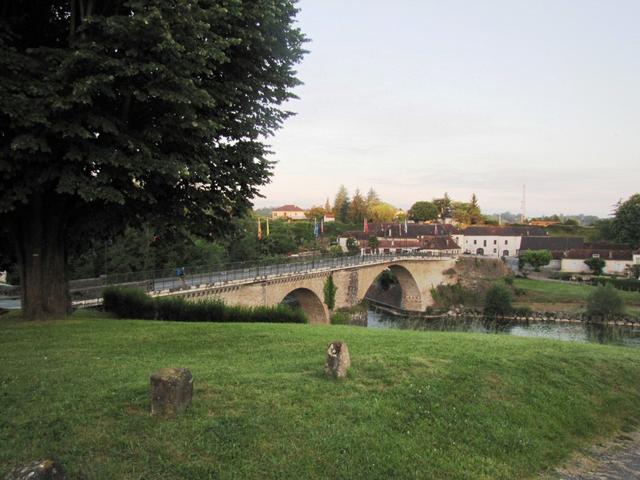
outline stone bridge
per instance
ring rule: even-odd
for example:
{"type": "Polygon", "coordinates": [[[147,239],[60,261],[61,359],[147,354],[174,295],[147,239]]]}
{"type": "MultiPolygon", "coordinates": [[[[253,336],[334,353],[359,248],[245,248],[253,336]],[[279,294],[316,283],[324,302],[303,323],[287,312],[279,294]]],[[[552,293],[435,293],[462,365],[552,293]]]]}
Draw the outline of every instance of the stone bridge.
{"type": "Polygon", "coordinates": [[[407,257],[385,259],[369,264],[323,268],[311,271],[267,276],[263,278],[232,282],[222,285],[208,285],[192,286],[186,289],[156,292],[155,296],[177,295],[182,296],[191,301],[198,301],[208,299],[219,299],[230,305],[257,306],[275,306],[283,302],[285,298],[293,295],[312,323],[329,323],[329,311],[324,301],[323,288],[327,279],[331,274],[337,288],[335,308],[354,306],[364,299],[367,292],[376,279],[387,268],[396,276],[402,291],[401,308],[410,311],[422,312],[433,303],[430,289],[437,285],[454,283],[458,280],[452,270],[456,260],[453,258],[407,257]]]}

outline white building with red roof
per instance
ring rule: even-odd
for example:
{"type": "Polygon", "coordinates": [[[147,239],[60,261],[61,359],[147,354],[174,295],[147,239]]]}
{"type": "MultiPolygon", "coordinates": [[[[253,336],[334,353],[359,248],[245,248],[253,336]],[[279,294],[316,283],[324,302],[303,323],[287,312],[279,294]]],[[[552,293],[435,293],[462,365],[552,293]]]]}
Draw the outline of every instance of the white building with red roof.
{"type": "Polygon", "coordinates": [[[287,204],[272,210],[272,214],[271,216],[274,220],[278,219],[305,220],[305,211],[299,207],[291,204],[287,204]]]}

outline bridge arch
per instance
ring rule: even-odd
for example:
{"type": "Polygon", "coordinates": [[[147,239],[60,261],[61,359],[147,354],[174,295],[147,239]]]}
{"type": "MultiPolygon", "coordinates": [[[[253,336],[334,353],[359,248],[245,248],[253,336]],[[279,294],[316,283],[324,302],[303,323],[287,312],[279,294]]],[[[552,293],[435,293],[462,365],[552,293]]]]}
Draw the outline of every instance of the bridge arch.
{"type": "Polygon", "coordinates": [[[367,279],[367,293],[379,277],[382,272],[389,270],[396,278],[400,287],[402,294],[399,307],[406,310],[413,311],[424,311],[422,295],[418,284],[413,274],[404,266],[396,264],[389,264],[374,272],[373,278],[367,279]]]}
{"type": "Polygon", "coordinates": [[[280,303],[288,303],[287,300],[294,300],[308,317],[309,323],[314,324],[326,324],[330,323],[329,312],[327,307],[316,293],[307,288],[297,288],[292,290],[283,297],[280,303]]]}

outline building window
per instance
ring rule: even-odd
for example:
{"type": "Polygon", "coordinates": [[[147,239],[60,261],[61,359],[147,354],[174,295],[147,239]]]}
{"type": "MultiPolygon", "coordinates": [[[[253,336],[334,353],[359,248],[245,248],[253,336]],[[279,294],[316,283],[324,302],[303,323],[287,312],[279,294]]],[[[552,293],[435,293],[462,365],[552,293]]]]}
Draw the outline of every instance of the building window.
{"type": "Polygon", "coordinates": [[[497,241],[495,238],[493,244],[496,245],[497,245],[497,241]]]}
{"type": "Polygon", "coordinates": [[[508,240],[505,240],[504,244],[507,245],[508,244],[508,240]]]}
{"type": "Polygon", "coordinates": [[[600,258],[600,254],[597,254],[595,253],[591,256],[594,258],[600,258]]]}
{"type": "Polygon", "coordinates": [[[494,255],[496,252],[497,254],[497,250],[495,247],[493,250],[494,255]]]}
{"type": "Polygon", "coordinates": [[[472,241],[474,242],[474,246],[475,245],[477,244],[477,240],[472,241]]]}
{"type": "Polygon", "coordinates": [[[483,242],[483,246],[486,247],[487,245],[487,240],[484,240],[483,242]]]}

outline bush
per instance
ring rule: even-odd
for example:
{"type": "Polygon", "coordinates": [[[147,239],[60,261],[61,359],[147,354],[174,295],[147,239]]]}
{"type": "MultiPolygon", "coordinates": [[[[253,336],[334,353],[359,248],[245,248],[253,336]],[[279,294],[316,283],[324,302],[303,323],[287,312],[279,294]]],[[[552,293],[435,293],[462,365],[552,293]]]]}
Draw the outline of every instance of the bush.
{"type": "Polygon", "coordinates": [[[609,284],[618,289],[628,291],[633,291],[640,292],[640,280],[624,278],[616,278],[618,279],[603,277],[597,277],[592,280],[595,285],[604,285],[609,284]]]}
{"type": "Polygon", "coordinates": [[[532,266],[536,272],[540,271],[540,268],[549,264],[552,259],[551,253],[547,250],[528,250],[520,255],[519,260],[519,266],[521,270],[524,265],[528,264],[532,266]]]}
{"type": "Polygon", "coordinates": [[[486,294],[485,300],[484,313],[487,316],[505,316],[513,312],[511,293],[507,287],[499,283],[494,283],[489,289],[486,294]]]}
{"type": "Polygon", "coordinates": [[[519,307],[515,308],[514,307],[512,311],[513,315],[521,317],[530,317],[533,313],[530,307],[525,306],[523,307],[519,307]]]}
{"type": "Polygon", "coordinates": [[[335,311],[331,316],[331,324],[334,325],[348,325],[350,320],[350,316],[349,313],[342,311],[335,311]]]}
{"type": "Polygon", "coordinates": [[[593,257],[583,261],[592,271],[594,275],[602,275],[606,262],[601,258],[597,257],[593,257]]]}
{"type": "Polygon", "coordinates": [[[454,284],[450,285],[439,285],[431,289],[432,297],[437,305],[441,307],[450,308],[457,305],[466,305],[477,304],[479,299],[474,291],[465,288],[460,284],[454,284]]]}
{"type": "Polygon", "coordinates": [[[207,300],[196,302],[190,302],[180,297],[166,297],[152,298],[142,290],[111,287],[104,290],[104,309],[122,318],[145,319],[155,319],[169,321],[196,322],[245,322],[268,323],[307,323],[307,317],[301,309],[280,305],[273,307],[256,307],[228,306],[217,300],[207,300]]]}
{"type": "Polygon", "coordinates": [[[337,288],[333,280],[332,274],[330,274],[325,281],[323,288],[324,302],[330,310],[333,310],[335,303],[335,297],[337,290],[337,288]]]}
{"type": "Polygon", "coordinates": [[[505,284],[509,286],[513,286],[514,282],[514,281],[513,277],[506,277],[502,280],[504,280],[505,284]]]}
{"type": "Polygon", "coordinates": [[[559,272],[553,272],[550,274],[550,278],[553,279],[567,281],[571,280],[573,274],[569,272],[561,272],[557,271],[559,272]]]}
{"type": "Polygon", "coordinates": [[[113,313],[121,318],[152,319],[156,318],[156,308],[155,301],[141,289],[112,287],[108,287],[103,290],[103,304],[105,310],[113,313]]]}
{"type": "Polygon", "coordinates": [[[618,291],[610,284],[605,284],[607,285],[597,287],[589,296],[587,300],[587,315],[591,316],[600,317],[604,319],[615,318],[613,317],[621,316],[624,312],[624,303],[618,291]]]}

